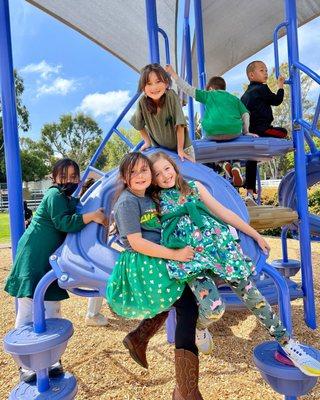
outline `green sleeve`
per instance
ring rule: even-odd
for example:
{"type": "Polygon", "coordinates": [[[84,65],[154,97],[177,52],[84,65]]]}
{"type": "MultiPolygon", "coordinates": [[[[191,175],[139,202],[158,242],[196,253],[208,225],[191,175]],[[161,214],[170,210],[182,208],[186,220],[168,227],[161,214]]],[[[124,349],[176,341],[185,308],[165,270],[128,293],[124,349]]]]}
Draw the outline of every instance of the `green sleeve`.
{"type": "Polygon", "coordinates": [[[175,126],[182,125],[186,126],[186,119],[182,109],[178,95],[172,90],[172,89],[168,91],[167,95],[171,100],[173,108],[173,110],[174,116],[173,114],[174,120],[174,124],[175,126]]]}
{"type": "Polygon", "coordinates": [[[239,103],[239,108],[241,116],[246,113],[250,113],[249,112],[245,106],[240,99],[238,99],[239,103]]]}
{"type": "Polygon", "coordinates": [[[140,99],[139,101],[135,112],[131,118],[129,122],[135,129],[139,131],[143,129],[145,126],[145,122],[142,111],[142,107],[141,103],[143,100],[144,99],[140,99]]]}
{"type": "Polygon", "coordinates": [[[201,103],[206,104],[209,96],[212,91],[208,91],[204,90],[196,89],[196,93],[195,97],[196,101],[200,102],[201,103]]]}
{"type": "Polygon", "coordinates": [[[47,209],[50,217],[56,229],[63,232],[70,233],[78,232],[85,226],[82,215],[75,213],[75,207],[69,202],[68,198],[57,189],[51,189],[47,198],[47,209]]]}

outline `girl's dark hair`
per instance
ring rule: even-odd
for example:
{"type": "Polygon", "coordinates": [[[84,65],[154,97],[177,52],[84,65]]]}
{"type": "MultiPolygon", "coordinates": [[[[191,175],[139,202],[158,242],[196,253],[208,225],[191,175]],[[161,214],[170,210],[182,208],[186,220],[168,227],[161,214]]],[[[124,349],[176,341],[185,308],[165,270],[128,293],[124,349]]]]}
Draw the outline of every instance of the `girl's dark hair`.
{"type": "MultiPolygon", "coordinates": [[[[142,160],[145,164],[149,166],[150,170],[152,166],[151,162],[148,157],[139,152],[130,152],[125,155],[122,160],[119,166],[118,185],[114,198],[113,205],[119,197],[122,192],[128,187],[128,183],[130,180],[131,172],[139,160],[142,160]]],[[[148,187],[147,192],[149,192],[148,187]]]]}
{"type": "MultiPolygon", "coordinates": [[[[141,71],[141,73],[138,85],[138,91],[142,92],[149,81],[149,76],[151,72],[154,72],[157,76],[158,79],[166,84],[170,87],[172,83],[170,75],[158,64],[154,63],[155,64],[149,64],[144,67],[141,71]]],[[[145,96],[143,100],[145,103],[148,111],[152,114],[157,114],[157,107],[162,108],[165,102],[165,93],[156,104],[152,99],[147,96],[145,96]]]]}
{"type": "Polygon", "coordinates": [[[67,177],[67,172],[69,167],[73,165],[75,172],[79,178],[80,176],[80,170],[78,164],[74,161],[68,158],[64,158],[56,162],[53,167],[52,174],[52,180],[55,184],[57,177],[63,178],[61,177],[67,177]]]}
{"type": "MultiPolygon", "coordinates": [[[[176,178],[176,186],[182,195],[188,195],[193,194],[193,191],[187,182],[183,177],[180,172],[177,165],[170,156],[163,152],[159,151],[150,155],[149,158],[152,164],[151,168],[153,172],[153,164],[158,161],[158,160],[163,159],[169,162],[173,167],[177,175],[176,178]]],[[[158,203],[159,198],[158,194],[161,189],[162,188],[156,187],[155,186],[153,191],[152,196],[157,203],[158,203]]]]}
{"type": "MultiPolygon", "coordinates": [[[[130,152],[125,155],[122,160],[119,166],[119,170],[117,186],[115,194],[112,201],[112,205],[111,209],[113,208],[116,202],[123,191],[128,187],[128,183],[130,179],[131,173],[132,170],[138,161],[141,160],[145,162],[145,164],[149,166],[150,170],[152,166],[150,161],[148,157],[139,152],[130,152]]],[[[114,216],[111,210],[111,212],[109,218],[109,222],[111,226],[110,234],[118,234],[118,229],[115,223],[114,216]]],[[[146,192],[151,196],[153,190],[150,186],[146,192]]]]}

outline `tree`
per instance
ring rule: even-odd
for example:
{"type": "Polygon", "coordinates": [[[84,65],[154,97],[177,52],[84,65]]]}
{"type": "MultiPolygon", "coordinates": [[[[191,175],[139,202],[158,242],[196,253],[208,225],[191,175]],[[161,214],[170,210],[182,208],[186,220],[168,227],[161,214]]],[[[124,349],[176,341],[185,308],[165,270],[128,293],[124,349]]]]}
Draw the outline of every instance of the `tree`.
{"type": "Polygon", "coordinates": [[[23,181],[27,183],[30,181],[35,181],[43,179],[49,173],[51,169],[51,165],[50,160],[47,159],[46,154],[41,147],[38,142],[33,141],[29,138],[22,138],[20,141],[21,153],[21,157],[22,177],[23,181]]]}
{"type": "MultiPolygon", "coordinates": [[[[109,170],[119,165],[119,164],[123,157],[130,149],[121,138],[114,134],[110,140],[105,147],[104,154],[107,160],[104,166],[104,170],[109,170]]],[[[141,140],[141,136],[140,136],[139,132],[133,129],[127,130],[122,128],[120,130],[122,134],[128,138],[134,145],[138,144],[141,140]]]]}
{"type": "MultiPolygon", "coordinates": [[[[30,127],[29,118],[29,113],[27,109],[24,105],[22,101],[22,95],[24,91],[24,83],[22,77],[14,70],[14,77],[16,96],[16,102],[18,121],[18,128],[24,132],[28,131],[30,127]]],[[[3,125],[2,120],[2,108],[0,103],[0,182],[5,182],[6,180],[5,166],[4,153],[3,125]]]]}
{"type": "Polygon", "coordinates": [[[87,165],[102,137],[102,130],[97,123],[97,122],[90,117],[80,113],[74,116],[70,114],[62,115],[60,118],[58,123],[45,124],[41,131],[41,135],[40,146],[49,158],[56,157],[70,158],[76,161],[79,165],[80,169],[84,169],[87,165]]]}

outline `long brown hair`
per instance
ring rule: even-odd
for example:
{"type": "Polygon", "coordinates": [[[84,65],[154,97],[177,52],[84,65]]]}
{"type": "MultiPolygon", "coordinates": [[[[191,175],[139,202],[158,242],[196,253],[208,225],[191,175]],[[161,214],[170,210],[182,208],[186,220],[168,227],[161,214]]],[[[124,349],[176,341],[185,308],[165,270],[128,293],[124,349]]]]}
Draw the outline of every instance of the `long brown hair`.
{"type": "MultiPolygon", "coordinates": [[[[142,92],[145,88],[149,80],[149,76],[151,72],[154,72],[159,80],[166,84],[170,87],[172,83],[170,75],[158,64],[154,63],[155,64],[149,64],[144,67],[141,71],[141,73],[138,85],[138,90],[142,92]]],[[[146,96],[143,99],[146,105],[147,110],[152,114],[157,114],[157,107],[162,108],[165,102],[166,93],[165,92],[156,104],[150,97],[146,96]]]]}
{"type": "MultiPolygon", "coordinates": [[[[153,167],[154,163],[161,159],[168,161],[173,167],[177,175],[175,184],[177,189],[179,190],[182,195],[188,195],[193,194],[193,191],[186,180],[184,179],[179,170],[177,165],[170,156],[169,156],[165,153],[161,151],[160,151],[150,155],[149,158],[151,162],[151,168],[152,172],[154,172],[153,167]]],[[[154,185],[152,195],[153,199],[157,201],[159,200],[158,192],[162,189],[154,185]]]]}

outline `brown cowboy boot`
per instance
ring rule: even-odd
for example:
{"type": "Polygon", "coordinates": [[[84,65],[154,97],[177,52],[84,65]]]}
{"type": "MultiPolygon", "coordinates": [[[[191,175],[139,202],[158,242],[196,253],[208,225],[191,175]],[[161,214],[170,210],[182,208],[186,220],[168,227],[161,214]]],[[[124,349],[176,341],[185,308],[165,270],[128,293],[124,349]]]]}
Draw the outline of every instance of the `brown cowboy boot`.
{"type": "Polygon", "coordinates": [[[132,358],[141,366],[147,369],[148,367],[148,363],[146,357],[146,352],[149,340],[154,336],[164,323],[167,317],[169,312],[166,311],[159,314],[152,318],[142,320],[136,329],[132,331],[124,338],[123,342],[124,346],[128,349],[132,358]]]}
{"type": "Polygon", "coordinates": [[[176,386],[173,393],[172,400],[204,400],[200,392],[198,387],[199,371],[199,359],[195,354],[190,351],[182,349],[175,349],[175,360],[176,382],[176,386]]]}

